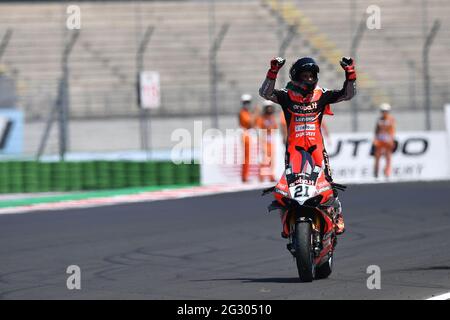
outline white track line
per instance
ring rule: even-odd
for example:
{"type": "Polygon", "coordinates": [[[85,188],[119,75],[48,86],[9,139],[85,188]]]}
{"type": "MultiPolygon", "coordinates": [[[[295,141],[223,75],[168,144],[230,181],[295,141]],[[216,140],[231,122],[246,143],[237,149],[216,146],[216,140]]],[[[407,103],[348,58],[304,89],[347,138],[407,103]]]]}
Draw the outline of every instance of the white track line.
{"type": "Polygon", "coordinates": [[[146,202],[175,199],[213,195],[234,192],[255,190],[274,185],[272,184],[250,184],[248,185],[236,184],[234,185],[223,185],[201,186],[177,189],[170,189],[155,191],[151,191],[134,194],[99,197],[77,200],[64,200],[56,202],[34,204],[14,207],[0,208],[0,215],[27,213],[37,211],[51,211],[78,208],[84,208],[123,204],[141,202],[146,202]]]}
{"type": "Polygon", "coordinates": [[[450,298],[450,292],[443,294],[426,299],[427,300],[449,300],[450,298]]]}

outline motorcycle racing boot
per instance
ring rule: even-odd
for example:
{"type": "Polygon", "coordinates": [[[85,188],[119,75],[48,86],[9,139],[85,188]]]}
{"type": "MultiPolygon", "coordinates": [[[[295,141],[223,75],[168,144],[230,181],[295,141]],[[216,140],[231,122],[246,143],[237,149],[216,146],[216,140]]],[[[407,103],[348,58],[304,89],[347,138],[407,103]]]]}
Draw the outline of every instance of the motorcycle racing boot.
{"type": "Polygon", "coordinates": [[[335,202],[333,205],[335,214],[334,215],[335,231],[337,236],[338,235],[343,234],[345,231],[345,226],[342,211],[342,207],[340,202],[339,199],[336,198],[335,202]]]}
{"type": "Polygon", "coordinates": [[[335,222],[336,228],[336,235],[340,235],[344,233],[345,231],[345,226],[343,216],[341,212],[340,214],[338,214],[335,222]]]}

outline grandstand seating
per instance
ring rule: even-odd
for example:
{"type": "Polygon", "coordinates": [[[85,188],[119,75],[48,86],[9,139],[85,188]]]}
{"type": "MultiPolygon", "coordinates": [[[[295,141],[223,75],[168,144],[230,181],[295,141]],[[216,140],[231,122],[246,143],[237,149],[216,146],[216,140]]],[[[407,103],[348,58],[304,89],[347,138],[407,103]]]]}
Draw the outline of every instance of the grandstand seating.
{"type": "MultiPolygon", "coordinates": [[[[114,117],[134,116],[138,114],[136,108],[136,53],[139,41],[147,26],[155,26],[144,60],[145,69],[161,72],[163,106],[153,115],[192,115],[210,113],[210,61],[209,50],[212,40],[226,22],[230,27],[217,55],[219,111],[223,114],[236,112],[239,107],[239,97],[244,91],[255,95],[267,69],[270,58],[278,54],[281,38],[286,34],[287,24],[305,20],[286,52],[289,65],[297,57],[303,55],[321,56],[328,50],[348,55],[353,33],[367,6],[372,4],[370,0],[352,1],[345,0],[289,1],[277,0],[284,6],[292,4],[293,8],[285,15],[276,14],[268,1],[216,1],[214,5],[207,1],[191,0],[187,1],[130,1],[80,2],[81,14],[80,36],[70,58],[70,86],[71,116],[75,118],[114,117]],[[353,2],[358,4],[354,10],[349,7],[353,2]]],[[[20,107],[25,110],[28,119],[45,119],[56,97],[58,80],[61,75],[61,53],[71,31],[66,26],[66,2],[12,3],[0,3],[0,38],[9,27],[13,32],[11,40],[0,63],[5,64],[9,75],[17,80],[20,107]]],[[[363,109],[372,108],[378,102],[364,97],[383,97],[399,108],[422,107],[423,100],[422,67],[421,57],[423,40],[421,0],[401,0],[397,1],[379,0],[382,13],[382,30],[366,30],[358,51],[358,66],[369,83],[362,87],[359,103],[363,109]]],[[[427,1],[428,28],[435,18],[440,18],[442,25],[430,53],[431,73],[433,77],[433,108],[440,108],[449,98],[450,61],[446,56],[450,43],[449,26],[445,18],[450,11],[450,2],[443,0],[427,1]]],[[[320,76],[323,86],[340,88],[343,76],[338,69],[338,55],[323,55],[332,58],[319,60],[325,64],[320,76]]],[[[287,80],[287,67],[283,75],[287,80]]]]}

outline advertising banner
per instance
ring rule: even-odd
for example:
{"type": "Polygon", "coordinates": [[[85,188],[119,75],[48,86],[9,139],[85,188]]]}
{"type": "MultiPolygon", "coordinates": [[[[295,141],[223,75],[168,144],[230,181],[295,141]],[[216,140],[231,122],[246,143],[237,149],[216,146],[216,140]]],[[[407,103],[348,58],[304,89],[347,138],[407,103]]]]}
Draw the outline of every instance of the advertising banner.
{"type": "MultiPolygon", "coordinates": [[[[396,136],[396,147],[392,155],[392,169],[390,181],[411,181],[434,180],[444,179],[449,177],[448,157],[448,146],[446,132],[418,132],[399,132],[396,136]]],[[[373,139],[373,134],[369,133],[359,133],[357,134],[350,133],[346,134],[333,134],[331,142],[326,143],[334,178],[338,182],[368,182],[385,180],[383,173],[385,166],[385,159],[382,157],[380,161],[379,174],[379,179],[374,179],[374,164],[375,160],[372,147],[373,139]]]]}
{"type": "MultiPolygon", "coordinates": [[[[200,159],[201,177],[201,183],[205,185],[212,184],[218,184],[239,183],[242,179],[242,168],[244,161],[244,146],[242,134],[234,134],[213,137],[203,136],[202,150],[200,159]]],[[[261,168],[261,164],[264,163],[262,147],[260,137],[257,130],[251,129],[248,133],[250,143],[249,166],[249,170],[248,183],[259,183],[259,175],[261,168]]],[[[277,129],[273,141],[273,149],[274,155],[273,160],[273,169],[276,179],[281,176],[284,166],[284,146],[281,135],[277,129]]]]}
{"type": "Polygon", "coordinates": [[[4,109],[0,108],[0,154],[17,154],[22,152],[23,144],[23,112],[15,109],[4,109]]]}
{"type": "MultiPolygon", "coordinates": [[[[330,163],[333,173],[334,180],[339,183],[365,183],[391,181],[420,181],[450,179],[449,159],[449,146],[446,132],[426,132],[419,131],[415,132],[399,132],[396,136],[396,147],[392,155],[392,167],[390,179],[384,177],[383,172],[385,165],[385,158],[380,159],[379,178],[375,180],[374,173],[374,159],[372,146],[373,140],[373,133],[340,133],[332,134],[330,139],[326,143],[326,148],[330,157],[330,163]]],[[[201,162],[201,180],[203,184],[232,183],[237,183],[241,181],[243,154],[243,141],[234,137],[221,136],[215,139],[203,139],[203,148],[201,160],[207,160],[201,162]],[[223,161],[207,161],[212,158],[217,159],[223,159],[223,161]],[[234,159],[234,163],[225,160],[234,159]]],[[[250,177],[249,182],[259,183],[258,174],[261,161],[261,147],[258,143],[258,134],[255,130],[252,135],[250,162],[250,177]]],[[[284,152],[285,148],[280,135],[277,135],[275,141],[275,156],[273,160],[276,180],[281,176],[284,168],[284,152]]]]}
{"type": "Polygon", "coordinates": [[[158,72],[150,71],[145,71],[140,73],[140,107],[146,109],[154,109],[159,108],[161,104],[160,87],[160,76],[158,72]]]}

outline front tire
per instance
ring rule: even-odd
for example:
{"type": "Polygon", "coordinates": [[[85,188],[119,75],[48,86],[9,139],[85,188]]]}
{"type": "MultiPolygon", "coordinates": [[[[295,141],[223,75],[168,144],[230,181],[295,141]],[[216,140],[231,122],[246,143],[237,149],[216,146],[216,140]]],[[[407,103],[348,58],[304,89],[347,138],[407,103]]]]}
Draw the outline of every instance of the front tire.
{"type": "Polygon", "coordinates": [[[310,282],[314,279],[315,273],[315,268],[313,262],[314,257],[312,249],[312,235],[311,224],[307,222],[297,222],[295,228],[295,243],[296,261],[299,277],[302,282],[310,282]]]}

